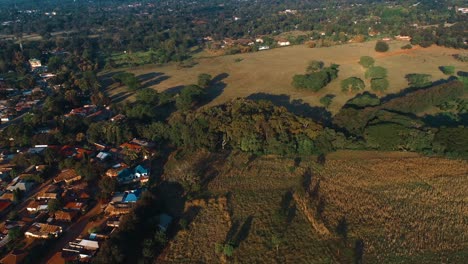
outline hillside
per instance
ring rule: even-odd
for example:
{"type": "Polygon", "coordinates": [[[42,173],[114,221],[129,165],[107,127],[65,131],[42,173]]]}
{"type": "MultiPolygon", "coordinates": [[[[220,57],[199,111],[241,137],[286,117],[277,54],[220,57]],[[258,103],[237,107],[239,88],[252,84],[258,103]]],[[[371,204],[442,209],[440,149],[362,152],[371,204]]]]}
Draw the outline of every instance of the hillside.
{"type": "Polygon", "coordinates": [[[328,263],[332,262],[349,263],[360,257],[359,252],[363,250],[363,260],[368,263],[460,263],[466,255],[466,241],[467,231],[463,224],[467,214],[463,204],[468,194],[468,163],[460,161],[423,157],[411,153],[339,151],[328,156],[323,166],[319,164],[311,157],[293,159],[274,156],[257,157],[243,153],[217,155],[201,152],[170,159],[165,169],[164,179],[184,185],[188,175],[198,172],[200,177],[207,179],[202,186],[200,196],[186,202],[184,220],[188,222],[186,230],[180,230],[158,260],[162,263],[192,263],[196,261],[230,263],[328,263]],[[216,252],[216,247],[226,244],[233,245],[231,257],[216,252]],[[345,235],[337,228],[343,218],[347,226],[345,235]],[[194,209],[196,213],[186,214],[194,209]]]}

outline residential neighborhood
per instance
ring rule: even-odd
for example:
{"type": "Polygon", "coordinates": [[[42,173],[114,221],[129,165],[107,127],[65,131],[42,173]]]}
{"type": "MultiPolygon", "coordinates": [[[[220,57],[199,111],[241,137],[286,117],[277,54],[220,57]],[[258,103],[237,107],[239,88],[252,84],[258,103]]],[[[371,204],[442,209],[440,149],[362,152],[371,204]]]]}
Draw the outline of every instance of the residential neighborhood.
{"type": "MultiPolygon", "coordinates": [[[[0,227],[0,247],[6,250],[13,248],[0,263],[20,263],[28,249],[48,241],[50,247],[56,247],[57,251],[47,258],[47,263],[65,263],[71,261],[90,262],[96,254],[101,244],[117,229],[122,218],[129,213],[145,191],[151,175],[151,158],[157,153],[154,143],[136,137],[122,144],[114,146],[97,143],[90,145],[56,145],[44,140],[31,147],[20,148],[13,151],[6,146],[0,149],[0,216],[2,220],[0,227]],[[105,178],[110,186],[105,192],[89,179],[89,173],[101,172],[100,178],[105,178]],[[27,156],[38,162],[24,160],[27,156]],[[85,169],[78,164],[89,164],[85,169]],[[24,168],[21,164],[31,164],[24,168]],[[63,163],[57,164],[60,159],[63,163]]],[[[6,82],[0,79],[0,91],[4,96],[4,100],[0,102],[0,109],[2,116],[1,128],[5,129],[16,126],[15,120],[34,117],[33,109],[40,109],[46,98],[55,89],[49,81],[55,74],[49,72],[39,59],[30,59],[29,66],[38,86],[28,90],[19,90],[9,87],[6,82]]],[[[94,122],[103,121],[118,122],[126,118],[121,114],[115,114],[108,108],[91,104],[72,108],[61,117],[65,120],[77,117],[94,122]]],[[[54,126],[41,128],[34,132],[38,138],[44,138],[55,133],[54,126]]],[[[165,231],[173,218],[163,214],[160,229],[165,231]]],[[[18,139],[11,137],[12,142],[18,139]]]]}

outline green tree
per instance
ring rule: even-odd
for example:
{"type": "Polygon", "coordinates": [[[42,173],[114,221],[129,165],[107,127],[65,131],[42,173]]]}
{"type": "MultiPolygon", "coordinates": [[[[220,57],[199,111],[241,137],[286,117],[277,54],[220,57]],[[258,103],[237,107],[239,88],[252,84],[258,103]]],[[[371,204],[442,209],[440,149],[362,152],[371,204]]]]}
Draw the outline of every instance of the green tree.
{"type": "Polygon", "coordinates": [[[332,102],[334,97],[335,97],[335,95],[329,94],[328,94],[324,96],[320,99],[320,103],[326,108],[328,108],[332,102]]]}
{"type": "Polygon", "coordinates": [[[365,78],[368,79],[377,79],[386,78],[387,76],[387,69],[383,68],[385,67],[377,66],[373,66],[369,68],[368,68],[365,74],[365,78]]]}
{"type": "Polygon", "coordinates": [[[18,202],[22,200],[24,196],[24,191],[23,191],[19,189],[15,189],[14,191],[13,189],[13,201],[17,203],[18,202]]]}
{"type": "Polygon", "coordinates": [[[143,102],[148,104],[155,105],[155,106],[159,104],[159,94],[156,90],[149,88],[145,88],[140,90],[139,90],[136,95],[136,99],[141,102],[143,102]]]}
{"type": "Polygon", "coordinates": [[[357,92],[364,89],[365,88],[365,84],[364,83],[360,78],[355,77],[351,77],[346,79],[341,82],[341,87],[343,92],[347,92],[349,93],[353,92],[357,92]]]}
{"type": "Polygon", "coordinates": [[[8,231],[8,235],[11,241],[14,241],[22,237],[23,235],[23,233],[21,231],[19,226],[16,226],[12,228],[8,231]]]}
{"type": "Polygon", "coordinates": [[[375,46],[375,51],[380,52],[387,52],[389,50],[389,46],[387,42],[383,41],[377,41],[376,45],[375,46]]]}
{"type": "Polygon", "coordinates": [[[307,73],[311,73],[318,72],[322,70],[324,66],[324,62],[322,61],[314,60],[310,62],[309,63],[307,69],[306,68],[307,73]]]}
{"type": "Polygon", "coordinates": [[[176,105],[177,109],[182,110],[189,110],[195,104],[200,101],[205,93],[205,91],[200,87],[196,85],[192,85],[184,87],[176,99],[176,105]]]}
{"type": "Polygon", "coordinates": [[[368,68],[373,66],[375,62],[375,61],[372,57],[368,56],[363,56],[360,58],[359,65],[360,63],[363,67],[368,68]]]}
{"type": "Polygon", "coordinates": [[[428,74],[418,74],[414,73],[416,74],[408,74],[404,77],[407,79],[409,87],[415,87],[417,88],[426,87],[432,84],[431,79],[432,75],[428,74]]]}
{"type": "Polygon", "coordinates": [[[204,73],[200,74],[199,73],[198,78],[197,85],[203,88],[207,88],[212,80],[212,76],[208,74],[204,73]]]}
{"type": "Polygon", "coordinates": [[[382,92],[387,90],[389,86],[389,82],[387,79],[383,78],[378,78],[376,79],[372,79],[371,82],[371,89],[374,91],[378,92],[382,92]]]}
{"type": "Polygon", "coordinates": [[[117,185],[117,180],[114,178],[103,176],[100,180],[98,184],[99,187],[101,191],[101,198],[105,200],[108,200],[116,189],[117,185]]]}
{"type": "Polygon", "coordinates": [[[445,75],[454,75],[455,73],[455,66],[441,66],[440,69],[445,75]]]}
{"type": "Polygon", "coordinates": [[[49,212],[53,214],[54,213],[62,208],[62,205],[60,200],[56,199],[50,199],[48,202],[47,207],[49,212]]]}

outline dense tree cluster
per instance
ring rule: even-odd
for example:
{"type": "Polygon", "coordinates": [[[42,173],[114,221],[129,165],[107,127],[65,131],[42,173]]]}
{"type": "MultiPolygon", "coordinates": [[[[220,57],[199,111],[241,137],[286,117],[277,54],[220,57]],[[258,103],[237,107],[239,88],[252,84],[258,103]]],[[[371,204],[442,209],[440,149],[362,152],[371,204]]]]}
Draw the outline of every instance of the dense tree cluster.
{"type": "Polygon", "coordinates": [[[307,89],[315,92],[320,90],[333,80],[337,78],[339,65],[332,64],[328,67],[310,67],[310,64],[308,68],[308,73],[304,75],[295,75],[293,78],[292,84],[295,88],[302,89],[307,89]]]}

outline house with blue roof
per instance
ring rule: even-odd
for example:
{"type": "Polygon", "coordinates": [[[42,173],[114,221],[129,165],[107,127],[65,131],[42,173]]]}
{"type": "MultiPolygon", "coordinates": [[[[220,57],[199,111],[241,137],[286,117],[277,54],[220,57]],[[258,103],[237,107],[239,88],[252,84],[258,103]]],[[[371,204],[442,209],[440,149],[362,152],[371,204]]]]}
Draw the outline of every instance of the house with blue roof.
{"type": "Polygon", "coordinates": [[[122,202],[127,203],[134,203],[138,201],[140,197],[142,192],[141,189],[135,189],[137,190],[127,191],[124,196],[122,202]]]}

